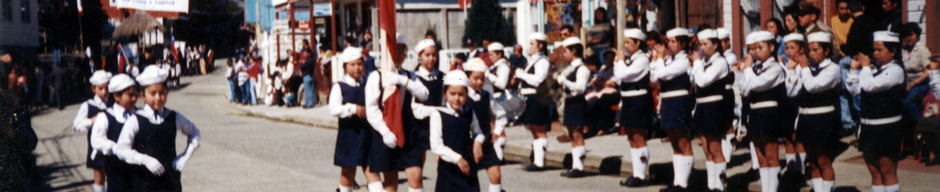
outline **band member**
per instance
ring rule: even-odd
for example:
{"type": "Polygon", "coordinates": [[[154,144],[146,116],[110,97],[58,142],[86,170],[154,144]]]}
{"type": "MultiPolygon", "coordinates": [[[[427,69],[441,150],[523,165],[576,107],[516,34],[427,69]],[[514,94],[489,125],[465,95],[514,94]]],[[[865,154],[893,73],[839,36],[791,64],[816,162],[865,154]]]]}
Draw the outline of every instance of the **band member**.
{"type": "Polygon", "coordinates": [[[345,73],[344,77],[334,84],[329,99],[329,110],[330,114],[339,118],[335,152],[334,153],[334,165],[341,166],[341,174],[339,188],[339,192],[352,192],[355,180],[356,166],[362,166],[367,182],[381,182],[380,174],[368,172],[368,159],[369,142],[372,137],[372,129],[367,120],[365,109],[364,63],[361,50],[354,47],[345,49],[341,56],[345,73]]]}
{"type": "MultiPolygon", "coordinates": [[[[861,96],[861,126],[858,134],[859,144],[858,149],[862,152],[867,165],[872,176],[872,189],[880,191],[895,192],[900,189],[897,173],[897,164],[900,156],[902,132],[902,114],[904,110],[902,101],[905,96],[904,72],[900,60],[900,45],[898,35],[892,32],[884,31],[874,32],[872,59],[861,53],[851,61],[851,69],[846,85],[852,95],[861,96]]],[[[825,185],[827,191],[833,185],[825,185]]]]}
{"type": "Polygon", "coordinates": [[[783,67],[775,61],[773,54],[778,46],[772,33],[765,31],[756,31],[748,35],[746,41],[749,50],[753,50],[754,54],[745,56],[740,69],[736,69],[743,75],[740,83],[742,94],[749,98],[747,104],[750,109],[746,115],[747,121],[748,136],[755,144],[759,169],[762,191],[767,192],[777,192],[777,176],[780,170],[778,158],[778,139],[782,130],[781,121],[780,115],[783,111],[779,106],[780,101],[785,95],[787,86],[783,85],[785,77],[783,67]]]}
{"type": "Polygon", "coordinates": [[[592,72],[584,66],[583,57],[584,47],[580,39],[576,37],[569,37],[562,42],[563,46],[566,47],[564,55],[567,59],[571,61],[570,65],[562,71],[557,80],[561,87],[565,89],[564,112],[564,118],[562,124],[567,127],[571,138],[572,152],[572,169],[562,173],[561,176],[574,178],[585,176],[582,159],[586,156],[586,152],[583,134],[587,119],[586,115],[588,107],[585,99],[584,94],[589,85],[588,84],[592,72]]]}
{"type": "Polygon", "coordinates": [[[696,98],[695,113],[692,120],[692,128],[697,131],[702,141],[702,145],[706,158],[706,166],[708,182],[708,189],[714,191],[724,191],[723,183],[720,179],[726,168],[726,160],[721,149],[721,141],[731,124],[732,116],[727,109],[731,107],[727,105],[725,94],[725,86],[733,80],[727,63],[718,51],[722,49],[715,30],[711,29],[704,29],[697,34],[701,55],[697,52],[693,52],[691,57],[693,61],[692,68],[689,72],[691,81],[694,85],[696,98]]]}
{"type": "Polygon", "coordinates": [[[529,61],[524,69],[516,69],[515,74],[516,79],[521,80],[520,87],[520,91],[526,98],[526,108],[523,117],[523,121],[531,132],[533,136],[533,163],[523,168],[526,171],[539,171],[543,170],[545,153],[548,144],[547,135],[547,127],[551,122],[549,115],[549,106],[539,101],[540,96],[545,95],[536,95],[536,89],[541,86],[546,86],[544,80],[547,78],[550,65],[546,56],[547,50],[546,34],[538,33],[534,33],[530,35],[529,46],[529,61]]]}
{"type": "MultiPolygon", "coordinates": [[[[724,50],[718,50],[726,60],[730,68],[731,68],[738,63],[738,56],[733,52],[730,41],[731,31],[725,28],[719,28],[714,30],[716,30],[721,46],[724,50]]],[[[740,109],[741,103],[740,95],[735,93],[734,89],[734,84],[737,81],[730,81],[730,84],[726,85],[725,90],[726,104],[733,107],[726,107],[729,114],[734,114],[733,117],[738,119],[740,123],[740,109]]],[[[722,152],[726,160],[730,160],[734,147],[732,140],[735,139],[735,129],[738,123],[732,123],[731,128],[727,130],[726,134],[722,139],[721,144],[722,152]]],[[[735,73],[730,73],[732,79],[738,79],[735,73]]]]}
{"type": "Polygon", "coordinates": [[[88,131],[88,153],[86,161],[86,166],[94,171],[94,179],[93,192],[101,192],[105,191],[105,181],[106,177],[105,168],[106,164],[104,155],[91,147],[91,140],[92,132],[89,131],[100,113],[107,109],[108,98],[108,83],[111,78],[111,74],[102,70],[98,70],[93,73],[89,80],[92,86],[93,98],[86,101],[80,107],[73,122],[73,127],[76,131],[83,132],[88,131]]]}
{"type": "Polygon", "coordinates": [[[431,150],[440,157],[438,161],[438,171],[435,191],[441,192],[462,191],[480,191],[479,181],[477,176],[478,164],[483,156],[483,143],[486,138],[481,130],[480,125],[474,110],[465,105],[467,96],[469,80],[463,72],[448,73],[444,78],[446,105],[438,109],[439,113],[433,113],[429,115],[431,126],[430,134],[431,150]]]}
{"type": "Polygon", "coordinates": [[[489,45],[487,49],[491,59],[495,61],[489,68],[486,72],[486,79],[491,83],[493,90],[493,94],[494,98],[500,98],[505,90],[506,90],[509,83],[510,75],[510,67],[503,50],[504,50],[504,46],[498,42],[494,42],[489,45]]]}
{"type": "Polygon", "coordinates": [[[427,118],[429,115],[438,112],[433,108],[442,106],[443,102],[443,81],[444,73],[438,69],[438,54],[435,41],[429,39],[425,39],[417,43],[414,50],[418,55],[419,63],[418,67],[412,75],[411,79],[416,80],[422,84],[430,93],[426,100],[422,101],[417,98],[412,98],[411,104],[415,121],[414,126],[409,127],[405,127],[405,144],[402,148],[402,162],[405,168],[409,183],[409,188],[415,190],[423,190],[423,185],[422,181],[423,173],[423,167],[426,158],[425,152],[431,148],[428,140],[430,123],[427,118]]]}
{"type": "Polygon", "coordinates": [[[649,150],[645,136],[653,121],[653,104],[652,91],[650,85],[650,59],[645,51],[646,47],[646,36],[640,29],[633,28],[624,30],[624,51],[618,51],[614,65],[614,79],[620,80],[621,104],[619,122],[626,134],[630,145],[630,154],[633,171],[632,176],[625,181],[621,181],[621,185],[632,187],[642,187],[648,184],[647,171],[649,160],[649,150]]]}
{"type": "Polygon", "coordinates": [[[108,85],[108,91],[114,100],[114,104],[104,111],[103,115],[98,115],[95,119],[91,129],[92,134],[90,143],[93,149],[105,155],[99,158],[105,158],[105,168],[108,191],[130,191],[132,186],[128,181],[130,175],[126,169],[129,167],[126,163],[114,155],[113,149],[115,148],[123,127],[129,117],[134,116],[136,109],[135,104],[137,103],[138,95],[135,81],[129,76],[125,74],[120,74],[112,77],[108,85]]]}
{"type": "MultiPolygon", "coordinates": [[[[806,152],[802,143],[796,141],[796,119],[799,115],[799,98],[790,98],[782,100],[781,105],[783,110],[782,133],[784,139],[785,159],[785,164],[781,166],[786,168],[786,174],[804,176],[804,166],[806,159],[806,152]]],[[[791,58],[804,57],[808,50],[804,35],[800,33],[792,33],[785,36],[782,40],[785,44],[785,51],[786,56],[778,56],[778,58],[791,58]]],[[[785,68],[789,69],[789,59],[788,62],[778,61],[785,68]]],[[[787,75],[788,79],[794,76],[799,76],[799,73],[794,74],[788,71],[787,75]]],[[[795,66],[799,66],[799,64],[794,62],[795,66]]],[[[841,80],[835,83],[841,84],[841,80]]]]}
{"type": "Polygon", "coordinates": [[[688,186],[688,179],[693,167],[693,153],[690,140],[690,131],[688,123],[691,119],[691,112],[694,102],[689,90],[691,86],[690,77],[687,72],[690,67],[687,52],[690,48],[691,38],[688,30],[684,28],[675,28],[666,32],[667,40],[666,45],[660,45],[653,47],[650,74],[650,80],[659,83],[661,88],[660,98],[661,102],[661,128],[665,130],[673,148],[673,158],[674,182],[661,191],[667,192],[678,191],[685,191],[688,186]]]}

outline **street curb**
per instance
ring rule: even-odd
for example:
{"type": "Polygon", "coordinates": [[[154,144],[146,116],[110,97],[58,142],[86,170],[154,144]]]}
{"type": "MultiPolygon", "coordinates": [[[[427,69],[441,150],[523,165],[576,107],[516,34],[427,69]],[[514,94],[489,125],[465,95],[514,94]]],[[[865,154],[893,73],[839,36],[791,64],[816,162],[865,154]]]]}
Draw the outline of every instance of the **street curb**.
{"type": "Polygon", "coordinates": [[[240,111],[244,116],[257,117],[266,119],[276,121],[299,124],[309,126],[336,130],[338,127],[338,119],[329,120],[306,118],[299,117],[293,116],[280,116],[267,113],[244,108],[238,104],[233,103],[229,103],[230,106],[240,111]]]}

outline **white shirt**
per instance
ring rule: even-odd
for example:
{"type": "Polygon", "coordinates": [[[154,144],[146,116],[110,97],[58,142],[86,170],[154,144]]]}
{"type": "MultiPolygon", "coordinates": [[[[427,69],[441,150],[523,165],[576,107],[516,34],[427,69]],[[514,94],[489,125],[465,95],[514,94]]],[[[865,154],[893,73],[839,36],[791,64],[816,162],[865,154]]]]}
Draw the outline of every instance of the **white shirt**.
{"type": "Polygon", "coordinates": [[[727,76],[729,71],[727,63],[722,56],[714,52],[707,63],[703,59],[695,60],[693,66],[689,72],[688,72],[691,78],[691,82],[695,84],[698,87],[707,87],[719,80],[727,76]],[[707,69],[704,66],[709,65],[707,69]]]}
{"type": "Polygon", "coordinates": [[[88,106],[89,104],[98,108],[102,110],[102,111],[107,109],[106,102],[97,96],[92,97],[94,98],[88,100],[81,105],[73,121],[73,127],[76,131],[83,132],[89,130],[92,126],[92,119],[87,117],[88,113],[88,106]]]}
{"type": "Polygon", "coordinates": [[[738,62],[738,58],[737,56],[730,48],[726,47],[727,50],[723,53],[723,56],[727,62],[727,63],[729,66],[733,65],[738,62]]]}
{"type": "MultiPolygon", "coordinates": [[[[356,114],[356,110],[357,104],[353,103],[349,103],[343,104],[344,95],[343,97],[342,92],[341,86],[335,82],[331,89],[328,106],[330,115],[340,118],[348,118],[356,114]]],[[[348,75],[344,75],[344,78],[339,81],[343,82],[352,87],[360,87],[360,80],[354,79],[348,75]]]]}
{"type": "Polygon", "coordinates": [[[745,97],[748,96],[753,92],[760,92],[768,90],[779,85],[785,81],[785,73],[784,68],[777,63],[773,57],[770,57],[762,63],[759,70],[763,71],[759,74],[755,73],[754,68],[759,66],[753,66],[746,68],[741,72],[744,74],[743,82],[740,84],[741,92],[745,97]]]}
{"type": "Polygon", "coordinates": [[[902,57],[904,65],[905,70],[907,73],[907,82],[912,82],[916,79],[920,77],[928,68],[929,64],[930,51],[923,42],[917,42],[911,51],[907,51],[906,49],[902,49],[902,57]]]}
{"type": "MultiPolygon", "coordinates": [[[[440,113],[434,113],[430,115],[430,134],[429,138],[432,152],[438,155],[444,161],[455,164],[462,158],[461,154],[457,153],[443,143],[442,132],[442,121],[440,116],[442,112],[459,118],[459,113],[451,108],[449,104],[445,104],[445,107],[437,107],[440,113]]],[[[474,116],[471,125],[471,134],[476,142],[482,143],[485,139],[485,137],[482,133],[477,119],[475,113],[469,113],[474,116]]],[[[461,110],[471,110],[465,107],[461,110]]]]}
{"type": "Polygon", "coordinates": [[[575,58],[568,67],[564,69],[557,79],[561,85],[569,90],[569,95],[572,96],[579,95],[583,94],[586,90],[588,86],[588,82],[590,79],[590,70],[585,67],[582,60],[579,58],[575,58]],[[575,73],[575,81],[571,81],[567,78],[571,73],[575,73]]]}
{"type": "Polygon", "coordinates": [[[544,81],[547,77],[550,65],[547,58],[540,53],[539,54],[531,55],[527,65],[521,73],[517,71],[515,77],[524,81],[528,84],[536,87],[544,81]],[[535,69],[534,74],[527,73],[533,66],[535,69]]]}
{"type": "Polygon", "coordinates": [[[892,60],[891,62],[881,67],[881,73],[875,75],[875,71],[870,67],[863,67],[859,70],[851,70],[846,81],[846,86],[851,94],[857,96],[863,91],[871,93],[875,93],[885,91],[896,85],[900,84],[904,82],[904,70],[892,60]]]}
{"type": "Polygon", "coordinates": [[[238,82],[239,86],[242,86],[247,80],[249,76],[249,75],[247,72],[248,69],[246,65],[242,62],[238,62],[235,66],[237,72],[238,82]]]}
{"type": "Polygon", "coordinates": [[[648,75],[650,71],[649,64],[650,66],[650,61],[647,55],[640,50],[630,56],[629,60],[623,61],[616,61],[614,64],[614,79],[618,80],[621,83],[630,83],[639,81],[648,75]]]}
{"type": "Polygon", "coordinates": [[[490,69],[486,71],[486,78],[490,81],[493,86],[498,89],[505,90],[507,87],[509,81],[509,77],[510,71],[508,63],[504,58],[501,58],[488,68],[490,69]],[[495,69],[496,70],[495,74],[490,72],[495,69]]]}
{"type": "Polygon", "coordinates": [[[680,51],[674,55],[666,58],[667,59],[659,59],[655,60],[651,63],[650,74],[650,80],[655,82],[662,80],[670,80],[674,78],[687,73],[690,67],[689,63],[688,56],[684,51],[680,51]]]}
{"type": "MultiPolygon", "coordinates": [[[[106,115],[98,115],[91,129],[91,139],[90,143],[92,147],[95,151],[99,151],[106,155],[110,155],[112,151],[116,145],[116,142],[111,140],[107,138],[107,133],[109,129],[109,122],[106,115]]],[[[106,113],[111,114],[115,118],[117,122],[126,123],[127,118],[133,117],[135,113],[136,109],[127,110],[119,105],[115,104],[110,108],[106,109],[106,113]],[[127,113],[127,117],[123,116],[127,113]]]]}
{"type": "MultiPolygon", "coordinates": [[[[383,74],[379,75],[379,71],[373,71],[368,77],[366,81],[365,88],[366,106],[367,120],[373,128],[376,131],[381,134],[391,134],[390,130],[385,122],[383,112],[379,107],[385,100],[383,97],[382,86],[380,82],[383,75],[401,75],[399,74],[383,74]]],[[[420,83],[413,79],[404,87],[415,99],[422,101],[427,99],[429,90],[420,83]]]]}
{"type": "MultiPolygon", "coordinates": [[[[434,106],[429,107],[421,103],[417,99],[413,97],[411,103],[413,113],[415,118],[421,120],[426,119],[430,113],[434,113],[438,111],[432,108],[437,106],[434,106]]],[[[431,69],[434,71],[429,71],[423,67],[419,67],[419,68],[414,74],[415,78],[411,79],[416,82],[421,83],[417,78],[423,79],[425,81],[432,81],[444,78],[437,75],[438,69],[431,69]]],[[[443,95],[443,92],[439,93],[428,93],[430,94],[443,95]]],[[[438,106],[443,105],[443,101],[439,105],[438,106]]],[[[443,88],[440,89],[443,90],[443,88]]]]}
{"type": "Polygon", "coordinates": [[[805,88],[810,93],[820,93],[835,88],[841,85],[841,69],[830,60],[826,59],[818,65],[819,71],[817,75],[813,75],[812,71],[809,67],[805,68],[798,66],[794,69],[786,69],[787,76],[786,81],[787,93],[789,97],[794,97],[798,96],[801,90],[805,88]]]}
{"type": "MultiPolygon", "coordinates": [[[[144,154],[140,153],[132,147],[135,137],[139,130],[139,125],[138,121],[141,120],[136,116],[129,117],[124,125],[117,143],[114,149],[115,155],[119,158],[130,164],[139,165],[143,165],[144,161],[147,157],[154,158],[144,154]]],[[[188,137],[188,143],[186,151],[174,160],[174,165],[177,160],[184,159],[188,160],[199,146],[200,132],[192,122],[178,112],[175,115],[176,123],[175,128],[188,137]]],[[[167,117],[171,114],[170,110],[165,108],[159,111],[153,110],[148,104],[142,109],[135,113],[143,117],[152,124],[157,125],[162,124],[167,117]]],[[[177,138],[162,138],[175,140],[177,138]]]]}
{"type": "MultiPolygon", "coordinates": [[[[498,102],[491,93],[489,97],[489,105],[491,110],[490,113],[491,117],[495,117],[495,122],[492,130],[493,134],[501,135],[508,121],[506,117],[506,113],[502,106],[498,102]]],[[[468,98],[474,101],[480,101],[482,95],[478,91],[472,90],[474,89],[468,87],[468,98]]],[[[488,122],[482,122],[485,123],[490,123],[488,122]]]]}

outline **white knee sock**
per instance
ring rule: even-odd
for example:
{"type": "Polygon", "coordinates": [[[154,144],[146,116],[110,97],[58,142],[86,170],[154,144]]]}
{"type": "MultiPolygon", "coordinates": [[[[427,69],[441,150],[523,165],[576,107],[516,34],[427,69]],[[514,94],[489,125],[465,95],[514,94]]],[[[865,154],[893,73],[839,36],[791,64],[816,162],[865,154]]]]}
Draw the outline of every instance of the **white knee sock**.
{"type": "Polygon", "coordinates": [[[584,146],[577,146],[579,147],[574,147],[570,150],[572,150],[572,168],[574,169],[583,171],[584,169],[583,163],[581,158],[585,156],[586,152],[586,150],[584,146]]]}
{"type": "Polygon", "coordinates": [[[350,186],[346,187],[348,186],[339,185],[339,192],[352,192],[352,187],[350,186]]]}
{"type": "Polygon", "coordinates": [[[636,149],[637,153],[637,159],[636,157],[634,164],[633,162],[634,168],[633,167],[634,172],[634,177],[636,177],[643,180],[646,180],[646,173],[648,168],[649,148],[647,147],[641,147],[643,148],[636,149]]]}
{"type": "Polygon", "coordinates": [[[715,163],[714,168],[714,172],[713,177],[715,177],[714,182],[715,188],[721,191],[724,191],[724,184],[720,175],[725,173],[727,167],[727,163],[725,162],[721,162],[723,163],[715,163]]]}
{"type": "Polygon", "coordinates": [[[872,185],[871,187],[871,191],[874,192],[885,192],[885,186],[881,185],[872,185]]]}
{"type": "Polygon", "coordinates": [[[759,170],[760,168],[758,161],[758,159],[757,154],[755,150],[755,146],[753,142],[750,142],[749,147],[751,159],[751,164],[752,164],[751,168],[755,170],[759,170]]]}
{"type": "Polygon", "coordinates": [[[769,188],[768,188],[771,192],[775,192],[778,190],[779,184],[779,180],[778,176],[781,171],[781,167],[771,167],[768,174],[769,178],[768,180],[769,188]]]}
{"type": "Polygon", "coordinates": [[[490,184],[489,188],[489,192],[500,192],[502,191],[501,184],[490,184]]]}
{"type": "Polygon", "coordinates": [[[503,152],[506,142],[506,138],[504,137],[499,137],[494,144],[494,151],[496,154],[499,160],[503,160],[503,152]]]}
{"type": "Polygon", "coordinates": [[[691,172],[693,168],[693,164],[694,160],[693,156],[681,156],[680,154],[679,160],[680,158],[680,163],[679,168],[680,172],[678,172],[676,177],[678,181],[677,186],[684,187],[682,188],[687,188],[688,186],[688,180],[691,172]]]}
{"type": "Polygon", "coordinates": [[[534,164],[539,167],[543,167],[544,163],[545,151],[547,147],[547,139],[535,139],[533,142],[534,159],[533,164],[534,164]]]}
{"type": "Polygon", "coordinates": [[[768,168],[760,168],[759,171],[761,187],[761,191],[764,192],[773,192],[769,190],[770,185],[769,182],[769,172],[770,172],[768,168]]]}
{"type": "Polygon", "coordinates": [[[730,161],[734,147],[731,143],[731,141],[734,137],[734,134],[727,134],[721,141],[721,146],[722,152],[726,160],[726,161],[730,161]]]}
{"type": "Polygon", "coordinates": [[[716,178],[714,173],[715,171],[715,165],[713,161],[706,161],[706,168],[707,184],[707,188],[710,190],[716,189],[716,187],[714,186],[716,178]]]}
{"type": "Polygon", "coordinates": [[[408,192],[423,192],[423,187],[422,189],[418,189],[410,188],[409,186],[408,192]]]}
{"type": "MultiPolygon", "coordinates": [[[[794,153],[792,154],[788,153],[786,154],[785,155],[785,160],[787,161],[784,161],[788,164],[792,162],[794,163],[797,162],[796,159],[796,154],[794,153]]],[[[786,164],[782,165],[785,166],[786,166],[786,164]]]]}
{"type": "Polygon", "coordinates": [[[898,192],[900,191],[900,187],[899,184],[893,184],[895,185],[885,186],[884,188],[885,190],[883,191],[888,192],[898,192]]]}
{"type": "Polygon", "coordinates": [[[384,190],[382,182],[378,181],[376,181],[368,184],[368,188],[369,192],[383,192],[384,190]]]}
{"type": "Polygon", "coordinates": [[[804,152],[800,153],[798,153],[799,160],[796,162],[799,162],[799,171],[803,174],[805,174],[805,166],[807,159],[806,160],[807,154],[804,152]]]}
{"type": "Polygon", "coordinates": [[[106,190],[104,185],[94,185],[92,186],[93,192],[105,192],[106,190]]]}
{"type": "Polygon", "coordinates": [[[644,175],[639,172],[640,161],[639,150],[634,148],[630,148],[630,155],[632,167],[632,177],[640,178],[639,177],[639,175],[644,175]]]}
{"type": "MultiPolygon", "coordinates": [[[[833,190],[835,186],[835,181],[825,181],[824,179],[823,183],[823,187],[825,192],[829,192],[833,191],[833,190]]],[[[887,187],[886,188],[887,190],[887,187]]]]}
{"type": "Polygon", "coordinates": [[[824,190],[823,182],[822,178],[812,178],[811,181],[812,185],[812,189],[816,192],[826,192],[826,190],[824,190]]]}
{"type": "Polygon", "coordinates": [[[673,185],[678,186],[679,186],[681,177],[680,174],[681,171],[680,164],[682,164],[682,160],[681,155],[674,154],[672,159],[673,159],[674,179],[673,185]]]}

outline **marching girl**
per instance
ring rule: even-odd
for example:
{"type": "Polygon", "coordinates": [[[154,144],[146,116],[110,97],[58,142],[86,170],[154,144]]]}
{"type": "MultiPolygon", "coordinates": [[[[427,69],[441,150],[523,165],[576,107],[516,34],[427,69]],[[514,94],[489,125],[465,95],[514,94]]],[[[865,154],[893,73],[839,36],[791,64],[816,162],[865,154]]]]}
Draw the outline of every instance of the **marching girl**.
{"type": "Polygon", "coordinates": [[[200,132],[193,123],[180,113],[165,107],[168,92],[166,85],[167,72],[162,70],[155,66],[149,66],[136,78],[141,88],[141,92],[146,105],[143,109],[128,118],[121,131],[119,139],[115,147],[114,152],[118,158],[129,164],[128,171],[129,177],[128,182],[131,186],[131,191],[181,191],[181,172],[185,165],[199,146],[200,132]],[[186,149],[183,153],[178,155],[176,149],[176,138],[177,130],[187,136],[188,141],[186,149]]]}
{"type": "MultiPolygon", "coordinates": [[[[785,164],[781,167],[787,167],[787,174],[804,175],[804,164],[806,160],[806,152],[802,143],[796,141],[796,119],[799,114],[799,106],[797,98],[783,100],[782,104],[784,116],[782,115],[784,119],[782,123],[783,128],[781,133],[784,139],[785,159],[785,164]]],[[[780,45],[785,47],[784,51],[785,55],[776,57],[779,59],[787,59],[787,61],[778,61],[783,66],[788,69],[791,62],[796,66],[800,66],[796,61],[790,62],[788,58],[795,58],[800,57],[805,58],[806,50],[808,50],[804,35],[799,33],[792,33],[783,37],[782,41],[785,45],[780,45]]],[[[800,74],[796,74],[788,72],[787,77],[799,76],[800,74]]],[[[820,43],[827,43],[825,42],[817,42],[820,43]]],[[[836,83],[841,84],[841,81],[836,83]]],[[[792,91],[799,91],[798,89],[792,91]]]]}
{"type": "Polygon", "coordinates": [[[479,126],[485,138],[482,144],[482,156],[477,163],[479,169],[485,169],[490,180],[489,192],[502,192],[501,179],[500,162],[503,158],[500,147],[496,141],[499,140],[505,141],[505,136],[501,136],[507,121],[502,107],[498,102],[494,95],[483,89],[487,68],[483,60],[478,58],[473,58],[464,64],[464,69],[468,75],[469,81],[469,87],[466,100],[465,105],[474,111],[475,116],[479,122],[479,126]]]}
{"type": "Polygon", "coordinates": [[[539,95],[536,95],[536,88],[543,86],[545,80],[548,75],[550,65],[546,56],[547,50],[546,35],[541,33],[534,33],[530,35],[528,54],[530,56],[527,64],[524,69],[516,69],[514,74],[517,79],[521,80],[520,87],[520,93],[525,96],[526,103],[525,107],[525,111],[522,118],[527,127],[531,132],[533,136],[533,163],[523,168],[526,171],[540,171],[544,169],[544,159],[548,144],[547,135],[547,127],[551,122],[549,115],[549,106],[541,104],[538,100],[539,95]]]}
{"type": "Polygon", "coordinates": [[[699,48],[703,55],[693,52],[691,57],[693,61],[692,68],[689,72],[691,81],[694,85],[696,98],[695,112],[692,121],[692,127],[701,137],[703,150],[706,157],[706,166],[708,181],[708,189],[715,191],[724,191],[723,183],[720,178],[726,168],[726,161],[721,148],[721,141],[731,124],[732,117],[727,108],[732,107],[727,105],[725,94],[725,86],[729,81],[733,81],[728,65],[721,55],[721,44],[717,37],[717,31],[710,29],[706,29],[698,32],[699,48]]]}
{"type": "Polygon", "coordinates": [[[94,179],[93,192],[101,192],[105,191],[105,177],[106,179],[105,168],[106,164],[104,155],[92,148],[91,144],[92,136],[91,128],[97,118],[96,116],[107,109],[108,97],[108,83],[111,78],[111,74],[102,70],[98,70],[93,73],[89,80],[92,85],[92,91],[95,95],[93,98],[86,101],[80,107],[73,122],[73,128],[77,131],[81,132],[88,131],[88,157],[86,167],[93,169],[94,173],[94,179]]]}
{"type": "Polygon", "coordinates": [[[841,68],[829,59],[835,53],[831,48],[830,34],[825,32],[810,33],[806,38],[808,43],[808,51],[801,53],[791,46],[801,46],[796,37],[802,36],[797,33],[785,36],[785,40],[790,57],[787,66],[787,74],[786,85],[788,89],[788,95],[799,105],[796,126],[796,136],[795,141],[802,144],[808,155],[807,161],[813,169],[811,169],[811,181],[814,191],[827,192],[832,190],[835,180],[835,175],[832,164],[832,159],[829,155],[830,147],[838,141],[838,131],[841,126],[839,107],[839,99],[841,92],[841,68]]]}
{"type": "MultiPolygon", "coordinates": [[[[718,38],[723,49],[716,51],[721,52],[729,67],[732,68],[738,61],[738,57],[731,48],[730,37],[731,31],[725,28],[717,28],[716,30],[718,38]]],[[[736,94],[735,93],[733,88],[736,81],[729,81],[725,86],[725,91],[723,96],[727,99],[724,100],[729,107],[726,106],[727,114],[734,114],[733,118],[740,116],[740,110],[738,110],[741,105],[740,95],[736,94]]],[[[735,138],[735,128],[736,126],[733,122],[722,139],[721,144],[722,152],[726,160],[730,160],[732,153],[734,150],[734,145],[731,141],[735,138]]],[[[735,76],[735,73],[728,73],[731,75],[730,79],[734,80],[740,78],[735,76]]],[[[740,123],[740,118],[737,119],[740,123]]]]}
{"type": "MultiPolygon", "coordinates": [[[[365,86],[365,107],[367,120],[373,129],[371,143],[369,148],[368,167],[370,173],[382,173],[384,177],[384,182],[372,181],[368,184],[369,192],[376,192],[389,191],[397,191],[399,161],[403,152],[398,148],[396,135],[389,128],[383,114],[383,100],[384,88],[385,84],[399,87],[402,95],[402,119],[398,120],[405,129],[412,129],[413,114],[410,103],[413,97],[418,101],[425,101],[428,97],[428,90],[419,81],[410,79],[410,73],[400,68],[407,54],[407,48],[406,44],[398,43],[398,56],[394,63],[396,73],[384,74],[377,70],[368,76],[365,86]]],[[[398,33],[396,42],[405,42],[404,37],[398,33]]]]}
{"type": "Polygon", "coordinates": [[[786,93],[786,87],[783,83],[785,79],[785,74],[782,66],[775,61],[774,55],[777,45],[772,33],[765,31],[756,31],[748,35],[746,42],[749,50],[753,50],[754,54],[746,56],[738,72],[744,75],[740,81],[741,91],[743,95],[749,98],[747,104],[750,109],[746,115],[748,119],[746,126],[748,130],[748,135],[756,146],[757,160],[760,165],[759,169],[762,191],[767,192],[776,192],[778,181],[777,176],[780,171],[778,156],[778,139],[782,130],[780,114],[784,110],[778,106],[786,93]]]}
{"type": "Polygon", "coordinates": [[[361,165],[368,183],[381,182],[379,174],[368,171],[367,161],[369,146],[372,134],[372,129],[367,120],[365,109],[364,63],[361,49],[352,47],[345,49],[341,56],[344,63],[343,67],[346,75],[338,82],[333,85],[329,100],[329,110],[330,114],[339,118],[339,127],[334,156],[334,165],[342,167],[339,192],[351,192],[354,184],[356,167],[361,165]]]}
{"type": "Polygon", "coordinates": [[[108,91],[114,100],[113,105],[95,118],[94,123],[91,128],[91,139],[90,143],[93,149],[103,154],[105,156],[95,158],[105,158],[105,165],[104,169],[108,186],[107,191],[131,191],[132,184],[128,183],[130,178],[128,170],[129,166],[115,155],[116,151],[114,150],[124,125],[130,117],[134,116],[136,109],[135,104],[137,103],[138,95],[135,81],[129,76],[125,74],[120,74],[112,77],[108,85],[108,91]]]}
{"type": "Polygon", "coordinates": [[[441,192],[460,191],[480,191],[479,181],[476,174],[483,154],[483,143],[486,138],[481,130],[480,125],[474,110],[465,105],[468,91],[468,80],[464,72],[449,73],[444,79],[446,103],[444,107],[439,107],[438,112],[429,114],[429,118],[431,125],[430,136],[431,150],[439,156],[438,173],[435,191],[441,192]]]}
{"type": "Polygon", "coordinates": [[[488,68],[485,74],[487,79],[491,84],[493,88],[493,98],[500,98],[507,87],[509,82],[510,74],[510,67],[503,50],[504,46],[498,42],[494,42],[489,45],[487,49],[491,59],[496,61],[488,68]]]}
{"type": "Polygon", "coordinates": [[[587,104],[584,94],[588,86],[588,82],[591,76],[591,71],[585,67],[582,60],[584,48],[580,39],[576,37],[569,37],[561,43],[566,49],[563,55],[571,61],[570,65],[561,72],[557,81],[566,92],[566,97],[564,101],[564,114],[563,125],[567,127],[571,138],[572,152],[572,169],[562,173],[561,176],[573,178],[582,177],[585,175],[582,161],[586,154],[585,146],[583,135],[583,129],[586,125],[587,104]]]}
{"type": "Polygon", "coordinates": [[[642,187],[647,185],[647,174],[649,150],[645,136],[653,121],[653,105],[652,91],[650,85],[650,60],[643,50],[646,49],[646,36],[640,29],[633,28],[624,30],[624,51],[618,51],[614,66],[614,78],[620,82],[621,102],[619,121],[620,125],[626,133],[630,147],[630,155],[633,167],[633,173],[631,177],[621,183],[621,185],[632,187],[642,187]]]}
{"type": "Polygon", "coordinates": [[[872,176],[872,191],[879,191],[894,192],[899,191],[900,187],[896,172],[901,148],[901,120],[904,107],[901,101],[905,95],[904,72],[900,63],[900,45],[898,35],[892,32],[884,31],[879,31],[874,33],[873,45],[874,51],[872,55],[873,59],[861,54],[852,60],[850,73],[846,85],[852,95],[861,96],[861,126],[858,134],[859,142],[859,151],[863,152],[864,157],[872,176]]]}
{"type": "Polygon", "coordinates": [[[667,192],[676,191],[685,191],[688,186],[688,179],[691,173],[694,159],[690,139],[690,131],[687,124],[691,119],[691,113],[694,102],[689,90],[691,86],[690,77],[687,72],[690,67],[687,52],[690,48],[691,38],[688,30],[684,28],[675,28],[666,32],[666,45],[660,45],[654,48],[651,55],[653,60],[650,65],[650,81],[659,82],[661,89],[660,97],[661,101],[661,128],[665,130],[673,148],[673,158],[674,182],[661,191],[667,192]]]}
{"type": "Polygon", "coordinates": [[[419,64],[420,64],[413,74],[412,79],[416,79],[424,85],[430,93],[425,101],[420,101],[413,97],[411,104],[414,115],[415,125],[410,127],[405,127],[405,144],[402,148],[402,158],[409,185],[410,190],[423,190],[422,175],[422,171],[426,156],[425,152],[430,149],[429,140],[429,120],[426,118],[432,113],[436,112],[435,108],[443,105],[443,81],[444,73],[438,69],[438,56],[435,41],[428,39],[417,42],[414,51],[418,54],[419,64]]]}

